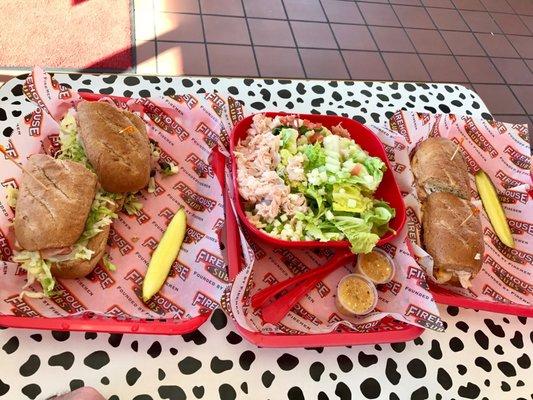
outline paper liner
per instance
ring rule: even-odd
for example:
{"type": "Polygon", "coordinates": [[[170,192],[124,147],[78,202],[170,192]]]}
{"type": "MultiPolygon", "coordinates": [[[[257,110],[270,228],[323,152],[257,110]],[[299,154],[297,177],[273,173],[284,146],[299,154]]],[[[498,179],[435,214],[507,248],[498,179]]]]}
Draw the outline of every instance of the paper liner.
{"type": "MultiPolygon", "coordinates": [[[[382,319],[389,316],[403,322],[439,331],[444,331],[444,325],[440,319],[438,309],[428,288],[425,272],[410,253],[406,241],[408,231],[405,227],[395,240],[382,247],[393,259],[397,268],[394,280],[387,284],[378,286],[379,300],[375,311],[363,317],[347,318],[338,313],[335,305],[336,287],[341,278],[354,270],[354,263],[342,267],[333,272],[325,278],[293,308],[281,322],[275,326],[264,322],[261,317],[261,312],[253,309],[249,303],[252,295],[276,282],[287,279],[297,274],[326,263],[333,255],[333,251],[327,248],[317,249],[297,249],[277,248],[247,235],[241,225],[240,239],[244,255],[243,268],[225,294],[222,305],[242,328],[256,332],[297,334],[326,333],[338,329],[351,329],[361,332],[366,332],[376,329],[382,319]]],[[[386,147],[390,156],[393,148],[407,149],[407,144],[404,138],[388,130],[382,132],[374,130],[386,147]]],[[[395,171],[405,171],[409,155],[405,152],[390,160],[395,171]]],[[[227,172],[227,181],[231,183],[231,178],[227,172]]],[[[378,329],[388,329],[385,325],[378,329]]],[[[231,184],[228,188],[232,193],[231,184]]],[[[400,185],[401,189],[408,188],[400,185]]],[[[232,202],[233,211],[235,206],[232,202]]]]}
{"type": "Polygon", "coordinates": [[[395,176],[405,194],[404,198],[407,208],[409,238],[413,243],[420,264],[427,270],[429,278],[434,282],[433,273],[433,260],[420,246],[421,213],[419,200],[414,187],[414,179],[409,167],[408,158],[421,141],[433,136],[445,137],[456,143],[469,168],[471,178],[472,200],[473,205],[480,210],[480,217],[484,235],[485,251],[482,268],[472,282],[472,286],[469,290],[449,285],[442,285],[447,289],[464,296],[485,301],[533,305],[533,283],[533,213],[530,146],[529,146],[527,125],[509,124],[500,122],[474,119],[468,116],[440,115],[399,111],[390,120],[390,130],[374,127],[374,131],[380,136],[401,137],[406,140],[407,148],[387,148],[390,158],[401,161],[402,166],[396,172],[395,176]],[[473,175],[480,170],[484,170],[494,183],[508,219],[516,245],[515,250],[505,246],[496,235],[481,203],[473,175]]]}
{"type": "MultiPolygon", "coordinates": [[[[73,280],[59,279],[57,287],[61,293],[48,299],[20,299],[18,295],[26,280],[26,273],[11,261],[14,239],[11,224],[14,210],[6,204],[6,187],[18,187],[22,173],[12,164],[1,156],[0,163],[0,288],[0,314],[51,317],[83,313],[89,311],[99,314],[140,318],[184,318],[193,317],[218,307],[220,298],[229,281],[225,261],[220,248],[218,235],[224,223],[223,197],[220,184],[209,162],[212,149],[220,144],[223,152],[227,139],[227,133],[242,115],[240,104],[232,99],[225,99],[216,94],[207,93],[200,95],[190,95],[146,98],[114,102],[119,107],[138,112],[145,122],[150,138],[157,140],[162,151],[161,158],[176,163],[180,169],[178,174],[170,177],[155,176],[157,190],[152,194],[142,191],[140,198],[144,206],[138,217],[121,213],[113,224],[108,243],[108,250],[111,261],[117,265],[117,272],[110,273],[100,265],[86,278],[73,280]],[[142,282],[150,257],[171,217],[182,206],[187,212],[187,234],[178,257],[162,290],[145,305],[140,299],[142,282]]],[[[6,146],[8,153],[19,162],[24,163],[30,154],[45,152],[53,155],[58,149],[59,122],[69,109],[81,100],[79,94],[59,84],[39,68],[35,68],[24,85],[24,93],[39,106],[32,114],[21,119],[6,146]]]]}

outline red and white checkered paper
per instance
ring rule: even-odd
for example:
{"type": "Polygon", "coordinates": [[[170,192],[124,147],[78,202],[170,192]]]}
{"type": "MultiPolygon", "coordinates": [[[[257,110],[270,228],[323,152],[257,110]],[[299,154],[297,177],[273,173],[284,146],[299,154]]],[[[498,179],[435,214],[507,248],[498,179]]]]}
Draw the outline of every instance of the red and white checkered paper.
{"type": "MultiPolygon", "coordinates": [[[[144,206],[139,216],[131,216],[121,213],[113,224],[108,243],[109,258],[118,266],[116,272],[109,272],[100,265],[86,278],[71,280],[59,279],[57,288],[62,291],[49,299],[18,298],[19,293],[26,281],[26,273],[11,261],[14,239],[11,223],[15,211],[6,204],[6,188],[20,184],[21,173],[11,162],[0,157],[0,314],[53,317],[90,311],[100,314],[141,318],[189,318],[216,308],[222,293],[229,281],[224,257],[220,249],[218,234],[224,223],[223,201],[221,187],[208,160],[212,151],[219,141],[224,142],[232,125],[227,99],[210,93],[196,96],[191,95],[144,98],[115,103],[118,107],[138,112],[147,125],[148,135],[159,143],[163,158],[180,166],[179,174],[168,177],[156,176],[156,192],[151,194],[143,190],[140,199],[144,206]],[[178,257],[161,291],[145,304],[140,298],[142,282],[152,252],[159,241],[170,219],[181,206],[187,211],[187,234],[178,257]]],[[[45,152],[53,154],[58,148],[59,122],[69,110],[81,100],[79,94],[60,85],[41,69],[35,68],[24,85],[25,94],[39,107],[30,115],[21,119],[6,146],[9,154],[22,164],[31,154],[45,152]]],[[[231,101],[234,106],[232,118],[241,113],[238,103],[231,101]]]]}

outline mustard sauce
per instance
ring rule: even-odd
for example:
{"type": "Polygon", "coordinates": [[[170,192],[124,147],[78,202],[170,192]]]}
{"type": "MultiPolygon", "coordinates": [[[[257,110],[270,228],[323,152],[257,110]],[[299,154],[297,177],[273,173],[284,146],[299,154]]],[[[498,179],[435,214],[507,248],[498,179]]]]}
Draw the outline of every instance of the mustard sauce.
{"type": "Polygon", "coordinates": [[[379,283],[387,281],[391,276],[393,270],[392,266],[390,262],[386,256],[377,251],[373,251],[366,254],[361,254],[357,257],[361,257],[360,262],[360,267],[363,273],[370,278],[373,282],[379,283]]]}
{"type": "Polygon", "coordinates": [[[360,277],[352,275],[349,275],[340,282],[337,291],[337,300],[340,311],[345,314],[362,314],[371,311],[370,309],[374,303],[375,299],[375,294],[373,288],[370,283],[360,277]]]}

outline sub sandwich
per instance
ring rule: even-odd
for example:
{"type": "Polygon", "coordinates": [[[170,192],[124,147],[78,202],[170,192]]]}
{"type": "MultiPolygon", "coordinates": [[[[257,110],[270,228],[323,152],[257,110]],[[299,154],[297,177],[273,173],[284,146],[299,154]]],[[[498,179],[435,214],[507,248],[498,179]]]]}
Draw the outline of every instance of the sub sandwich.
{"type": "Polygon", "coordinates": [[[135,193],[149,185],[153,153],[144,122],[135,114],[119,109],[108,103],[83,101],[61,121],[60,134],[61,148],[55,158],[42,154],[32,155],[27,161],[18,193],[12,193],[12,203],[15,207],[14,230],[16,240],[14,261],[19,262],[28,275],[28,286],[37,281],[42,285],[42,293],[23,291],[25,295],[36,297],[49,296],[54,293],[55,278],[79,278],[88,275],[100,261],[109,269],[115,269],[106,256],[106,246],[112,222],[123,207],[128,214],[137,213],[143,205],[136,200],[135,193]]]}
{"type": "Polygon", "coordinates": [[[470,203],[470,180],[467,166],[456,144],[447,138],[435,137],[423,141],[418,147],[411,161],[417,192],[422,205],[423,246],[433,259],[433,274],[437,282],[443,284],[450,284],[467,288],[471,286],[471,281],[481,269],[484,247],[482,228],[477,209],[470,203]]]}

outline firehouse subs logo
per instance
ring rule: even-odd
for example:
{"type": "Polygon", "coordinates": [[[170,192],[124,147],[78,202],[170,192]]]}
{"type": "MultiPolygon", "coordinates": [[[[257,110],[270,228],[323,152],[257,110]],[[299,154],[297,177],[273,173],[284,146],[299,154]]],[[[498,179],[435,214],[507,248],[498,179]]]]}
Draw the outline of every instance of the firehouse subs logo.
{"type": "Polygon", "coordinates": [[[526,233],[533,236],[533,224],[531,224],[525,221],[515,220],[516,219],[507,218],[509,226],[513,234],[521,234],[526,233]]]}
{"type": "Polygon", "coordinates": [[[505,303],[511,303],[511,300],[505,297],[498,292],[493,288],[489,285],[485,284],[482,290],[482,294],[487,295],[494,299],[495,301],[505,303]]]}
{"type": "Polygon", "coordinates": [[[186,203],[190,208],[196,211],[207,211],[211,212],[213,210],[217,203],[216,201],[207,197],[201,195],[195,192],[187,185],[181,181],[173,186],[173,189],[177,190],[181,193],[180,196],[186,203]]]}
{"type": "Polygon", "coordinates": [[[214,148],[217,144],[219,139],[219,137],[215,131],[213,130],[203,122],[201,122],[195,127],[195,132],[201,133],[203,136],[203,140],[210,148],[214,148]]]}
{"type": "Polygon", "coordinates": [[[53,78],[51,78],[51,83],[53,88],[58,91],[58,99],[68,99],[72,97],[70,89],[60,84],[53,78]]]}
{"type": "Polygon", "coordinates": [[[111,287],[115,284],[115,281],[111,275],[106,268],[102,267],[100,262],[87,277],[89,279],[93,282],[98,282],[101,288],[105,290],[111,287]]]}
{"type": "Polygon", "coordinates": [[[215,231],[219,231],[224,225],[224,220],[220,218],[219,217],[215,223],[212,228],[215,231]]]}
{"type": "Polygon", "coordinates": [[[59,282],[56,282],[54,289],[54,294],[50,296],[51,300],[62,309],[69,314],[79,313],[87,309],[83,303],[70,291],[63,285],[59,282]]]}
{"type": "Polygon", "coordinates": [[[211,103],[212,108],[218,116],[222,116],[222,110],[225,105],[225,103],[224,99],[217,94],[215,93],[206,93],[204,97],[207,100],[211,103]]]}
{"type": "Polygon", "coordinates": [[[7,261],[11,260],[13,253],[10,246],[6,236],[0,228],[0,261],[7,261]]]}
{"type": "Polygon", "coordinates": [[[153,252],[157,246],[158,242],[155,238],[151,237],[148,237],[142,244],[143,247],[146,247],[152,250],[153,252]]]}
{"type": "Polygon", "coordinates": [[[524,170],[529,170],[530,168],[531,163],[530,161],[530,157],[527,156],[519,152],[509,145],[505,147],[504,152],[505,154],[509,154],[510,158],[510,161],[519,168],[523,169],[524,170]]]}
{"type": "Polygon", "coordinates": [[[289,327],[281,323],[280,322],[277,326],[278,329],[282,332],[289,335],[306,335],[306,333],[289,327]]]}
{"type": "Polygon", "coordinates": [[[496,173],[496,178],[500,180],[501,183],[504,188],[509,189],[518,186],[522,185],[525,183],[513,178],[512,178],[500,169],[496,173]]]}
{"type": "Polygon", "coordinates": [[[406,215],[408,219],[408,225],[407,223],[408,230],[407,234],[409,239],[413,242],[419,244],[419,237],[418,233],[421,229],[421,224],[413,208],[409,207],[406,207],[406,215]]]}
{"type": "Polygon", "coordinates": [[[271,273],[269,272],[270,273],[265,274],[262,280],[265,283],[270,286],[275,284],[279,282],[277,278],[271,273]]]}
{"type": "MultiPolygon", "coordinates": [[[[159,293],[156,293],[149,301],[144,303],[148,308],[159,315],[171,314],[177,318],[182,318],[185,314],[185,310],[180,307],[159,293]]],[[[142,301],[142,287],[143,277],[137,270],[133,269],[125,276],[126,280],[133,282],[132,290],[138,298],[142,301]]]]}
{"type": "MultiPolygon", "coordinates": [[[[465,148],[461,147],[460,148],[462,157],[463,156],[464,161],[466,162],[470,173],[474,174],[478,172],[481,168],[471,155],[465,148]]],[[[460,146],[459,140],[455,138],[450,139],[458,146],[460,146]]]]}
{"type": "Polygon", "coordinates": [[[266,255],[266,252],[254,241],[246,235],[247,236],[245,236],[249,246],[252,250],[254,254],[255,260],[259,260],[263,259],[266,255]]]}
{"type": "Polygon", "coordinates": [[[130,317],[130,315],[128,314],[117,305],[113,305],[106,311],[106,315],[117,318],[122,319],[126,319],[130,317]]]}
{"type": "Polygon", "coordinates": [[[38,93],[34,83],[34,80],[33,75],[29,75],[31,76],[28,76],[23,86],[23,92],[28,99],[33,102],[37,104],[39,108],[46,110],[48,109],[38,93]]]}
{"type": "Polygon", "coordinates": [[[31,317],[37,317],[41,315],[33,308],[29,304],[24,301],[24,298],[19,297],[19,295],[15,295],[5,299],[5,302],[11,305],[11,313],[16,316],[31,317]]]}
{"type": "Polygon", "coordinates": [[[136,215],[135,216],[135,220],[137,221],[139,225],[142,225],[150,221],[151,217],[147,214],[145,208],[144,210],[144,207],[139,210],[138,210],[136,215]]]}
{"type": "Polygon", "coordinates": [[[506,204],[516,204],[517,201],[521,202],[519,203],[527,204],[528,200],[528,194],[523,192],[519,192],[514,190],[506,190],[502,192],[501,191],[497,191],[498,197],[501,203],[506,204]]]}
{"type": "Polygon", "coordinates": [[[503,134],[507,132],[507,129],[504,124],[498,121],[492,120],[487,120],[486,122],[493,128],[497,130],[499,134],[503,134]]]}
{"type": "Polygon", "coordinates": [[[430,120],[431,118],[429,114],[425,113],[416,113],[416,114],[418,118],[422,123],[422,125],[426,125],[430,120]]]}
{"type": "Polygon", "coordinates": [[[181,104],[185,104],[191,111],[198,103],[198,100],[194,96],[190,94],[185,94],[187,95],[169,95],[169,97],[181,104]]]}
{"type": "Polygon", "coordinates": [[[114,247],[118,248],[120,252],[123,256],[130,253],[133,250],[133,246],[123,237],[112,227],[111,226],[108,240],[108,244],[112,247],[114,247]]]}
{"type": "Polygon", "coordinates": [[[214,177],[214,173],[212,168],[194,153],[190,153],[185,159],[185,161],[191,163],[193,171],[201,178],[205,178],[207,176],[214,177]]]}
{"type": "Polygon", "coordinates": [[[218,302],[217,302],[204,293],[200,291],[198,291],[194,297],[192,303],[193,306],[199,306],[201,309],[201,311],[213,310],[217,308],[218,306],[218,302]]]}
{"type": "Polygon", "coordinates": [[[481,132],[476,125],[474,121],[471,117],[462,117],[463,121],[465,122],[464,127],[465,131],[474,143],[482,150],[486,152],[493,158],[497,157],[498,153],[496,149],[492,146],[486,138],[481,132]]]}
{"type": "Polygon", "coordinates": [[[323,322],[303,307],[298,303],[298,304],[291,309],[291,311],[301,318],[310,322],[314,325],[317,326],[319,325],[323,322]]]}
{"type": "Polygon", "coordinates": [[[43,111],[41,108],[37,108],[37,109],[28,115],[24,116],[24,122],[28,127],[29,136],[33,137],[40,136],[41,132],[41,126],[43,119],[43,111]]]}
{"type": "Polygon", "coordinates": [[[422,269],[411,266],[408,268],[407,277],[408,279],[412,279],[416,280],[418,286],[419,286],[425,290],[429,290],[429,287],[427,283],[425,274],[423,270],[422,269]]]}
{"type": "Polygon", "coordinates": [[[205,266],[205,270],[214,277],[224,283],[228,283],[229,279],[225,263],[223,259],[215,255],[204,249],[201,249],[196,256],[195,262],[203,262],[205,266]]]}
{"type": "Polygon", "coordinates": [[[380,248],[386,252],[393,258],[395,257],[397,251],[397,247],[390,243],[387,243],[383,245],[380,248]]]}
{"type": "Polygon", "coordinates": [[[190,244],[192,243],[196,244],[197,243],[205,237],[205,235],[203,232],[199,231],[192,227],[188,225],[186,229],[186,233],[184,239],[184,243],[190,244]]]}
{"type": "Polygon", "coordinates": [[[526,143],[529,143],[528,136],[528,129],[527,124],[522,125],[518,124],[516,124],[511,127],[518,133],[518,134],[521,139],[526,143]]]}
{"type": "Polygon", "coordinates": [[[232,125],[235,125],[244,118],[243,108],[240,102],[231,97],[232,96],[228,97],[228,103],[229,113],[232,125]]]}
{"type": "MultiPolygon", "coordinates": [[[[309,268],[291,252],[289,250],[281,248],[274,249],[274,253],[280,254],[282,258],[281,260],[284,264],[291,272],[294,275],[296,275],[307,271],[309,268]]],[[[325,297],[330,293],[330,289],[320,280],[315,286],[321,298],[325,297]]]]}
{"type": "MultiPolygon", "coordinates": [[[[18,159],[19,155],[11,140],[8,140],[8,142],[6,146],[4,146],[6,153],[12,158],[18,159]]],[[[5,154],[3,157],[5,158],[5,154]]]]}
{"type": "Polygon", "coordinates": [[[390,292],[395,295],[399,294],[402,287],[402,283],[392,280],[389,283],[382,285],[377,286],[378,290],[379,290],[384,293],[386,292],[390,292]]]}
{"type": "Polygon", "coordinates": [[[533,255],[523,251],[517,249],[511,248],[502,243],[495,233],[490,230],[489,228],[485,228],[484,235],[489,237],[492,243],[503,256],[512,261],[524,265],[529,265],[533,264],[533,255]]]}
{"type": "Polygon", "coordinates": [[[53,134],[45,137],[42,140],[44,152],[49,155],[55,158],[59,151],[60,151],[61,145],[58,134],[53,134]]]}
{"type": "Polygon", "coordinates": [[[415,305],[411,304],[407,307],[405,314],[407,316],[414,316],[416,323],[429,329],[441,332],[445,331],[444,330],[444,325],[442,321],[438,316],[427,311],[415,305]]]}
{"type": "Polygon", "coordinates": [[[492,270],[497,277],[507,286],[513,290],[521,293],[527,295],[533,294],[533,285],[517,277],[508,271],[504,268],[491,257],[487,255],[484,262],[491,266],[492,270]]]}
{"type": "Polygon", "coordinates": [[[442,118],[442,114],[439,114],[435,116],[435,120],[433,124],[429,133],[428,132],[428,137],[436,137],[440,136],[439,125],[440,121],[442,118]]]}
{"type": "Polygon", "coordinates": [[[147,98],[141,98],[136,101],[143,105],[145,111],[149,118],[161,129],[167,132],[172,135],[176,135],[181,142],[185,141],[189,137],[189,133],[174,119],[153,102],[147,98]]]}
{"type": "Polygon", "coordinates": [[[390,128],[390,129],[399,133],[406,139],[409,144],[411,141],[407,130],[407,126],[402,113],[397,113],[393,115],[393,117],[389,120],[390,128]]]}
{"type": "Polygon", "coordinates": [[[171,278],[177,277],[181,280],[185,282],[188,278],[190,274],[191,270],[191,268],[186,265],[183,264],[176,259],[173,263],[169,272],[168,276],[171,278]]]}

